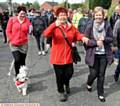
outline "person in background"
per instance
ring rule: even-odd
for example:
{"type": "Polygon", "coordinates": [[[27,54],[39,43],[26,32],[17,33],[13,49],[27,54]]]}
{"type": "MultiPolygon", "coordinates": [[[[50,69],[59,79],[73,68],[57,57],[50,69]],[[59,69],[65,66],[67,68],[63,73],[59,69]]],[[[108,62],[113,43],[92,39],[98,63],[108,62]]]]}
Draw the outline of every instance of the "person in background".
{"type": "Polygon", "coordinates": [[[95,7],[94,12],[94,20],[90,23],[88,25],[85,31],[85,35],[90,39],[85,47],[86,51],[85,61],[86,63],[89,67],[89,71],[90,71],[88,76],[87,83],[87,89],[90,93],[92,90],[92,85],[95,79],[97,78],[97,88],[98,98],[101,102],[105,102],[104,89],[104,84],[106,69],[108,64],[112,64],[113,60],[113,54],[111,48],[111,44],[113,40],[113,35],[112,30],[110,25],[107,20],[106,22],[104,19],[104,9],[101,7],[95,7]]]}
{"type": "MultiPolygon", "coordinates": [[[[114,26],[116,22],[120,17],[120,5],[117,5],[115,8],[113,13],[111,17],[110,18],[110,23],[113,30],[114,30],[114,26]]],[[[118,59],[118,55],[117,52],[118,54],[117,49],[114,53],[113,51],[114,55],[114,64],[117,65],[118,65],[119,57],[118,59]]],[[[114,45],[116,43],[117,43],[115,39],[117,38],[113,38],[114,45]]],[[[113,47],[114,49],[114,46],[113,47]]]]}
{"type": "Polygon", "coordinates": [[[24,6],[20,6],[18,7],[17,8],[17,14],[18,12],[17,16],[10,17],[7,25],[6,32],[7,35],[10,48],[15,62],[14,61],[15,71],[15,75],[16,77],[18,73],[19,75],[19,70],[20,66],[25,65],[26,55],[27,57],[28,45],[28,41],[29,29],[31,26],[31,24],[29,20],[26,16],[26,12],[27,12],[25,7],[24,6]]]}
{"type": "Polygon", "coordinates": [[[113,42],[113,44],[116,48],[117,47],[118,63],[117,68],[116,68],[114,76],[115,81],[118,81],[120,72],[120,19],[118,19],[115,24],[113,32],[113,34],[115,42],[113,42]]]}
{"type": "Polygon", "coordinates": [[[108,10],[106,9],[104,9],[104,20],[107,21],[108,21],[108,10]]]}
{"type": "Polygon", "coordinates": [[[44,30],[44,36],[46,37],[48,37],[52,36],[52,44],[50,58],[50,63],[53,64],[53,67],[55,71],[57,87],[59,95],[60,94],[59,98],[61,102],[63,102],[67,100],[67,94],[71,93],[70,92],[70,80],[72,76],[74,71],[73,66],[73,61],[72,57],[71,50],[70,46],[69,46],[64,38],[62,33],[60,29],[58,28],[61,28],[63,32],[65,32],[68,39],[71,45],[73,44],[71,43],[80,40],[81,40],[86,43],[87,43],[89,39],[84,36],[85,35],[80,34],[76,28],[70,23],[67,21],[68,17],[68,12],[66,8],[60,7],[56,10],[56,14],[57,18],[55,22],[51,24],[48,28],[44,30]]]}
{"type": "Polygon", "coordinates": [[[82,12],[80,11],[82,11],[80,7],[79,9],[77,9],[75,13],[73,15],[72,22],[75,27],[78,28],[78,25],[79,21],[83,16],[82,12]]]}
{"type": "Polygon", "coordinates": [[[34,15],[35,10],[36,9],[32,8],[28,11],[28,16],[27,16],[31,23],[32,23],[33,19],[34,21],[35,16],[34,15]]]}
{"type": "Polygon", "coordinates": [[[4,10],[4,11],[2,15],[1,25],[3,32],[4,39],[4,43],[8,43],[7,42],[6,29],[7,23],[9,19],[9,14],[8,10],[4,10]]]}
{"type": "Polygon", "coordinates": [[[44,16],[42,16],[40,11],[37,11],[34,13],[35,17],[33,21],[32,20],[33,30],[33,34],[36,40],[38,49],[38,55],[45,55],[46,54],[45,51],[45,45],[44,38],[42,34],[46,27],[47,27],[46,22],[47,21],[43,19],[45,19],[44,16]]]}
{"type": "Polygon", "coordinates": [[[115,8],[113,13],[111,17],[110,18],[110,23],[112,30],[114,27],[116,21],[118,21],[116,20],[120,18],[120,5],[117,5],[115,8]]]}
{"type": "MultiPolygon", "coordinates": [[[[53,23],[56,19],[56,17],[53,10],[49,10],[46,15],[48,19],[48,26],[53,23]]],[[[49,49],[52,45],[52,36],[46,39],[46,53],[47,53],[49,49]]]]}
{"type": "Polygon", "coordinates": [[[71,24],[72,22],[73,14],[73,10],[71,9],[69,9],[68,12],[68,20],[71,24]]]}
{"type": "Polygon", "coordinates": [[[83,12],[83,17],[81,18],[80,19],[78,24],[78,28],[79,32],[84,34],[85,32],[85,30],[88,24],[89,21],[90,23],[91,18],[89,16],[89,10],[88,9],[84,9],[83,12]]]}

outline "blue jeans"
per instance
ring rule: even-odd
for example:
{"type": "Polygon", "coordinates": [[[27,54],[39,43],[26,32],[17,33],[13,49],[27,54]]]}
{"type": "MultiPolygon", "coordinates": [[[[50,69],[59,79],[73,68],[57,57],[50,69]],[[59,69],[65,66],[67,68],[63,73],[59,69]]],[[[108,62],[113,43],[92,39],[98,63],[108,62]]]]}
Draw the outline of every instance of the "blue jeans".
{"type": "Polygon", "coordinates": [[[120,49],[119,47],[117,53],[119,61],[117,67],[115,71],[116,74],[119,74],[120,72],[120,49]]]}

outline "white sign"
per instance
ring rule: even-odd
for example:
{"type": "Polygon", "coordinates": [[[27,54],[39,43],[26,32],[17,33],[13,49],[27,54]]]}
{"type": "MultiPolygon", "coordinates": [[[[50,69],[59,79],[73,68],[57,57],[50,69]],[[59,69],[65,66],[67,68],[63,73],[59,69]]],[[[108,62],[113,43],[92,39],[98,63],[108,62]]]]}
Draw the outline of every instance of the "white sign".
{"type": "Polygon", "coordinates": [[[85,2],[85,0],[68,0],[69,3],[80,3],[85,2]]]}

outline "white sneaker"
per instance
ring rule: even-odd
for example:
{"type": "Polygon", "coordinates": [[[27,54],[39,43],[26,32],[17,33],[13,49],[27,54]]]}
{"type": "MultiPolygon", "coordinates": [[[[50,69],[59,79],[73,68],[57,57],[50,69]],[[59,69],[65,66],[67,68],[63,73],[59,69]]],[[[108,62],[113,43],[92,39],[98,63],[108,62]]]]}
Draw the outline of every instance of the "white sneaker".
{"type": "Polygon", "coordinates": [[[45,51],[42,51],[42,55],[46,55],[45,51]]]}
{"type": "Polygon", "coordinates": [[[119,61],[119,60],[115,58],[114,60],[114,64],[117,65],[118,65],[119,61]]]}
{"type": "Polygon", "coordinates": [[[41,55],[43,53],[40,51],[39,50],[38,55],[41,55]]]}

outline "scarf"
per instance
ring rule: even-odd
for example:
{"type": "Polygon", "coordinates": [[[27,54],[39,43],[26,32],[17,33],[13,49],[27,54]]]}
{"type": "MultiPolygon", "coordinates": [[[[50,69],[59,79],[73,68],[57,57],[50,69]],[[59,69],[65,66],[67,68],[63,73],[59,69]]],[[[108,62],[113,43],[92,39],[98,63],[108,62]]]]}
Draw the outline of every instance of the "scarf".
{"type": "MultiPolygon", "coordinates": [[[[104,36],[106,36],[105,27],[104,29],[105,24],[104,20],[102,23],[98,23],[94,21],[93,26],[93,35],[96,40],[98,40],[100,36],[106,37],[104,36]]],[[[99,54],[105,54],[105,52],[104,45],[101,47],[96,47],[96,52],[94,53],[99,54]]]]}

